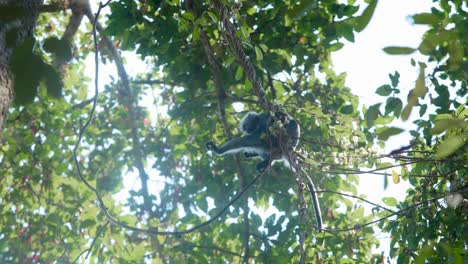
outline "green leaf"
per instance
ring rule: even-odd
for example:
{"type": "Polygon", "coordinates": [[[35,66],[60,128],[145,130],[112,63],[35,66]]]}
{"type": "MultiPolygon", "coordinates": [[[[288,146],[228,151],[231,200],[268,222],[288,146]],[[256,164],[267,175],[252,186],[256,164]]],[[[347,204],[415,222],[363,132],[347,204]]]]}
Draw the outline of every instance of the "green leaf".
{"type": "Polygon", "coordinates": [[[190,12],[186,12],[182,14],[181,17],[185,19],[190,21],[194,21],[195,19],[194,15],[190,12]]]}
{"type": "Polygon", "coordinates": [[[424,114],[425,114],[428,106],[426,105],[428,104],[424,104],[420,106],[419,114],[421,118],[424,114]]]}
{"type": "Polygon", "coordinates": [[[389,74],[389,77],[391,81],[392,85],[392,87],[396,88],[397,87],[399,83],[399,79],[400,75],[398,71],[394,71],[396,72],[392,75],[393,74],[389,74]]]}
{"type": "Polygon", "coordinates": [[[80,228],[87,229],[87,228],[95,225],[96,223],[96,221],[92,219],[87,219],[85,220],[80,223],[80,228]]]}
{"type": "Polygon", "coordinates": [[[218,21],[218,19],[214,12],[210,11],[205,12],[209,15],[208,16],[212,19],[212,22],[217,23],[218,21]]]}
{"type": "Polygon", "coordinates": [[[255,48],[255,50],[256,56],[258,61],[264,60],[263,59],[263,54],[261,50],[257,45],[255,48]]]}
{"type": "Polygon", "coordinates": [[[424,97],[428,91],[428,89],[425,84],[425,64],[421,63],[420,64],[420,71],[417,79],[416,82],[415,88],[410,91],[408,95],[408,103],[403,110],[401,116],[404,121],[408,119],[411,113],[412,109],[418,102],[418,98],[424,98],[424,97]]]}
{"type": "Polygon", "coordinates": [[[390,137],[402,133],[404,130],[400,128],[394,127],[384,127],[382,128],[377,128],[376,130],[377,136],[379,140],[386,140],[390,137]]]}
{"type": "Polygon", "coordinates": [[[241,79],[243,75],[243,71],[242,67],[238,66],[236,72],[235,76],[235,80],[237,81],[241,79]]]}
{"type": "Polygon", "coordinates": [[[376,94],[380,95],[381,96],[386,96],[390,95],[392,91],[392,87],[391,86],[386,84],[381,86],[376,89],[376,94]]]}
{"type": "Polygon", "coordinates": [[[365,119],[369,128],[373,126],[374,122],[377,118],[377,117],[381,115],[379,108],[381,104],[381,102],[370,107],[369,108],[366,113],[365,115],[365,119]]]}
{"type": "MultiPolygon", "coordinates": [[[[300,18],[305,15],[305,14],[311,10],[315,10],[317,7],[317,2],[304,0],[304,1],[299,2],[299,4],[295,4],[292,8],[287,11],[286,16],[295,20],[300,18]]],[[[297,3],[296,1],[293,3],[297,3]]]]}
{"type": "Polygon", "coordinates": [[[465,56],[464,57],[465,52],[465,48],[458,34],[454,33],[452,34],[451,35],[451,40],[448,45],[449,57],[449,68],[451,71],[455,71],[459,69],[462,66],[465,56]]]}
{"type": "Polygon", "coordinates": [[[398,205],[398,201],[395,198],[391,197],[384,197],[382,200],[386,205],[391,206],[396,206],[398,205]]]}
{"type": "Polygon", "coordinates": [[[385,115],[387,115],[391,113],[391,112],[395,113],[393,114],[398,117],[400,115],[403,105],[402,101],[399,98],[391,97],[387,99],[385,107],[385,115]]]}
{"type": "Polygon", "coordinates": [[[441,159],[447,157],[457,151],[457,150],[465,145],[465,139],[466,135],[462,134],[458,134],[460,135],[456,135],[448,137],[442,142],[440,144],[437,149],[435,156],[437,159],[441,159]]]}
{"type": "Polygon", "coordinates": [[[258,10],[254,7],[250,7],[252,8],[248,8],[246,11],[247,14],[250,15],[254,15],[257,11],[258,10]]]}
{"type": "Polygon", "coordinates": [[[344,47],[344,44],[339,42],[337,42],[335,43],[330,45],[330,51],[337,51],[344,47]]]}
{"type": "Polygon", "coordinates": [[[401,169],[401,177],[405,180],[407,179],[409,175],[408,168],[406,166],[402,166],[401,169]]]}
{"type": "Polygon", "coordinates": [[[453,42],[453,37],[448,30],[441,30],[439,31],[429,31],[424,35],[423,40],[419,46],[418,48],[419,52],[420,52],[425,55],[430,55],[439,44],[447,41],[449,44],[452,40],[453,42]]]}
{"type": "Polygon", "coordinates": [[[346,20],[344,21],[340,21],[335,23],[336,34],[339,36],[343,36],[346,39],[351,42],[354,42],[354,37],[353,26],[348,22],[350,21],[346,20]]]}
{"type": "Polygon", "coordinates": [[[398,173],[394,170],[392,170],[392,180],[394,184],[398,184],[400,181],[400,177],[398,173]]]}
{"type": "Polygon", "coordinates": [[[390,162],[383,162],[385,163],[380,163],[376,165],[376,168],[379,169],[385,169],[390,168],[394,165],[390,162]]]}
{"type": "Polygon", "coordinates": [[[340,109],[340,113],[345,114],[349,114],[353,113],[354,110],[352,105],[347,105],[345,106],[340,109]]]}
{"type": "Polygon", "coordinates": [[[435,126],[431,129],[431,133],[434,135],[440,134],[445,131],[449,129],[456,128],[467,128],[468,126],[468,122],[464,120],[460,119],[440,119],[435,121],[435,126]]]}
{"type": "Polygon", "coordinates": [[[425,65],[421,63],[420,66],[420,70],[417,81],[416,82],[415,88],[412,90],[414,91],[413,95],[414,97],[423,98],[427,92],[428,90],[425,84],[425,70],[426,66],[425,65]]]}
{"type": "Polygon", "coordinates": [[[369,4],[366,8],[361,16],[355,18],[355,30],[358,32],[360,32],[367,26],[371,19],[375,10],[377,4],[377,0],[371,0],[369,4]]]}
{"type": "Polygon", "coordinates": [[[412,16],[413,22],[416,24],[434,24],[438,23],[441,19],[441,17],[436,15],[437,14],[429,13],[421,13],[412,16]]]}
{"type": "Polygon", "coordinates": [[[401,113],[401,117],[404,121],[408,120],[409,117],[411,113],[413,107],[414,106],[409,104],[405,106],[401,113]]]}
{"type": "Polygon", "coordinates": [[[382,48],[384,52],[390,55],[406,55],[414,53],[417,50],[414,48],[407,47],[389,46],[389,47],[382,48]]]}

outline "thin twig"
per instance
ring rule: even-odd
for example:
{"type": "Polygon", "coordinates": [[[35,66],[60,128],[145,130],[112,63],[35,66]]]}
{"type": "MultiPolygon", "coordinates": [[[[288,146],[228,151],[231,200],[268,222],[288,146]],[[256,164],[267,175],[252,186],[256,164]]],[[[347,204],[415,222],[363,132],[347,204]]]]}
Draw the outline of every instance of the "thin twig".
{"type": "Polygon", "coordinates": [[[392,210],[380,205],[365,199],[358,196],[348,194],[340,192],[333,191],[327,190],[322,190],[324,189],[317,191],[317,193],[330,193],[337,194],[348,197],[354,198],[362,201],[366,203],[370,204],[387,211],[391,213],[392,213],[396,212],[392,210]]]}
{"type": "Polygon", "coordinates": [[[306,212],[306,205],[304,197],[304,194],[303,189],[304,191],[303,175],[299,172],[300,173],[296,173],[298,182],[299,202],[298,217],[299,215],[298,223],[300,228],[299,235],[299,243],[300,259],[299,263],[304,264],[306,260],[307,254],[306,247],[305,249],[305,244],[306,232],[304,228],[306,212]]]}
{"type": "Polygon", "coordinates": [[[89,248],[81,252],[75,259],[72,263],[76,263],[81,256],[86,252],[87,252],[85,259],[88,259],[89,255],[90,254],[93,247],[98,238],[110,222],[108,220],[104,225],[99,228],[89,248]]]}
{"type": "Polygon", "coordinates": [[[438,197],[419,202],[407,207],[383,217],[363,224],[358,224],[351,228],[337,229],[322,229],[325,231],[331,233],[345,232],[355,230],[359,230],[363,228],[364,227],[380,222],[389,218],[393,216],[398,215],[397,219],[403,217],[404,215],[403,213],[414,209],[417,207],[431,203],[446,197],[451,194],[468,192],[468,189],[465,189],[461,188],[456,191],[445,194],[438,197]]]}

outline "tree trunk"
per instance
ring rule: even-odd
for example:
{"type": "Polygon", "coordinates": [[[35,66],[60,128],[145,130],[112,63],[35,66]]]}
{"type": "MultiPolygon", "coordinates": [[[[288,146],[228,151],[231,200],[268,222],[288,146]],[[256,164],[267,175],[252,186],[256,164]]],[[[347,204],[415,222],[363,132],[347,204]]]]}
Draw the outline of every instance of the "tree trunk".
{"type": "Polygon", "coordinates": [[[32,36],[35,24],[39,13],[37,7],[42,5],[43,0],[0,0],[0,140],[5,123],[9,108],[14,98],[14,86],[12,73],[9,68],[9,60],[14,49],[18,45],[28,36],[32,36]]]}

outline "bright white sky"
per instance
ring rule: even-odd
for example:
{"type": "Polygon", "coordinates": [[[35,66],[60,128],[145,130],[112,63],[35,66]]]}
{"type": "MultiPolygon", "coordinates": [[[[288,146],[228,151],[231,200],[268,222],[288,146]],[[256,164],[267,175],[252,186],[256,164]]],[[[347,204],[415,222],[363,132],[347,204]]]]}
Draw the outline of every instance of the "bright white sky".
{"type": "MultiPolygon", "coordinates": [[[[367,28],[355,36],[355,43],[347,43],[342,50],[334,53],[332,56],[336,72],[347,72],[346,85],[351,88],[354,93],[359,96],[360,102],[368,106],[383,101],[383,97],[378,96],[375,92],[376,88],[391,81],[387,75],[397,70],[400,74],[400,88],[402,96],[405,98],[410,89],[414,88],[415,83],[418,73],[418,68],[412,67],[410,63],[411,58],[419,58],[414,56],[391,56],[381,50],[387,46],[401,46],[418,47],[422,36],[427,27],[418,25],[413,25],[409,16],[413,14],[430,11],[432,1],[426,0],[409,1],[405,0],[380,0],[374,14],[367,28]]],[[[382,176],[370,175],[361,175],[361,192],[367,195],[370,200],[376,202],[387,196],[395,197],[400,199],[404,197],[406,186],[401,182],[397,186],[390,182],[388,188],[384,193],[382,176]]],[[[399,136],[391,137],[386,145],[385,154],[409,143],[408,132],[399,136]]],[[[398,122],[397,125],[406,130],[412,129],[412,124],[408,122],[398,122]]]]}
{"type": "MultiPolygon", "coordinates": [[[[336,72],[347,72],[346,84],[360,98],[360,102],[368,106],[383,101],[383,98],[375,94],[376,87],[390,82],[388,74],[398,70],[400,74],[400,87],[402,98],[406,97],[409,90],[413,88],[419,70],[410,65],[410,59],[414,57],[417,62],[417,56],[391,56],[384,53],[382,49],[387,46],[402,46],[417,47],[426,28],[424,26],[412,25],[410,15],[423,12],[429,12],[432,2],[431,0],[380,0],[368,27],[362,32],[355,35],[355,43],[346,43],[344,48],[332,55],[336,72]]],[[[404,182],[395,185],[389,180],[388,188],[384,190],[382,176],[370,175],[361,175],[359,192],[366,195],[369,200],[379,203],[383,197],[394,197],[402,201],[408,184],[404,182]]],[[[141,63],[136,57],[126,56],[127,70],[130,76],[149,71],[148,66],[141,63]]],[[[408,143],[409,139],[407,132],[405,135],[397,136],[390,138],[384,151],[386,153],[408,143]]],[[[120,193],[119,201],[125,200],[128,194],[128,189],[139,189],[140,185],[135,174],[131,177],[125,177],[126,191],[120,193]]],[[[110,74],[116,76],[115,67],[105,67],[101,71],[100,84],[106,83],[110,74]]],[[[162,184],[157,177],[152,179],[150,188],[156,192],[161,189],[162,184]]],[[[88,76],[94,76],[94,64],[91,58],[87,72],[88,76]]],[[[388,249],[388,239],[382,236],[378,236],[382,243],[381,247],[388,249]]],[[[412,127],[410,122],[404,123],[400,122],[396,125],[408,130],[412,127]]],[[[97,4],[92,4],[93,10],[97,10],[97,4]]],[[[158,175],[153,169],[149,175],[158,175]]],[[[90,0],[91,3],[100,1],[90,0]]]]}
{"type": "MultiPolygon", "coordinates": [[[[418,73],[418,68],[412,67],[410,63],[411,58],[418,59],[414,56],[391,56],[384,53],[382,49],[387,46],[399,46],[418,47],[422,36],[427,27],[418,25],[413,25],[409,16],[416,13],[429,12],[433,1],[427,0],[410,1],[406,0],[380,0],[373,16],[367,28],[362,32],[355,35],[355,42],[345,44],[344,48],[332,55],[336,72],[347,72],[346,84],[359,98],[361,103],[369,106],[382,101],[383,98],[374,93],[376,88],[391,81],[387,75],[397,70],[400,74],[400,82],[399,86],[403,99],[414,86],[418,73]]],[[[393,197],[399,200],[404,200],[406,190],[410,184],[401,180],[399,184],[393,184],[390,178],[388,187],[385,191],[382,176],[374,175],[360,175],[359,193],[366,195],[368,200],[381,204],[382,197],[393,197]]],[[[384,154],[409,143],[410,136],[407,132],[400,135],[392,137],[387,141],[384,154]]],[[[380,234],[376,237],[382,242],[376,252],[386,251],[384,256],[388,256],[389,245],[390,241],[387,234],[380,234]]],[[[397,122],[396,124],[407,131],[413,127],[410,122],[397,122]]]]}

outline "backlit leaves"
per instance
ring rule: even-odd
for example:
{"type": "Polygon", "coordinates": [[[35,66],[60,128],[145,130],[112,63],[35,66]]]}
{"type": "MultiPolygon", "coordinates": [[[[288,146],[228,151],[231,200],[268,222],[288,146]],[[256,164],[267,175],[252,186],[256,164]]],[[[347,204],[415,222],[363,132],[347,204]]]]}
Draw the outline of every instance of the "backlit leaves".
{"type": "Polygon", "coordinates": [[[370,0],[368,5],[361,16],[355,18],[355,29],[357,32],[361,32],[367,26],[370,21],[370,20],[374,13],[378,1],[376,0],[370,0]]]}
{"type": "Polygon", "coordinates": [[[444,140],[441,142],[437,149],[437,151],[435,157],[439,159],[447,157],[455,152],[459,149],[466,145],[466,143],[467,135],[463,134],[459,134],[457,135],[449,136],[444,140]]]}
{"type": "Polygon", "coordinates": [[[407,104],[402,111],[402,115],[401,115],[403,120],[407,120],[408,119],[413,107],[417,105],[418,101],[419,98],[423,98],[426,94],[428,90],[425,84],[425,70],[426,66],[424,64],[420,64],[420,71],[417,79],[416,82],[415,88],[410,91],[408,95],[408,102],[407,104]]]}
{"type": "Polygon", "coordinates": [[[368,110],[366,111],[365,118],[368,127],[372,127],[374,124],[374,122],[381,114],[379,109],[381,104],[379,104],[381,103],[370,106],[368,110]]]}
{"type": "Polygon", "coordinates": [[[408,47],[400,47],[394,46],[384,47],[383,51],[390,55],[406,55],[414,53],[416,50],[416,49],[408,47]]]}
{"type": "Polygon", "coordinates": [[[394,127],[380,127],[376,129],[377,136],[379,140],[386,140],[390,137],[402,133],[404,130],[400,128],[394,127]]]}

